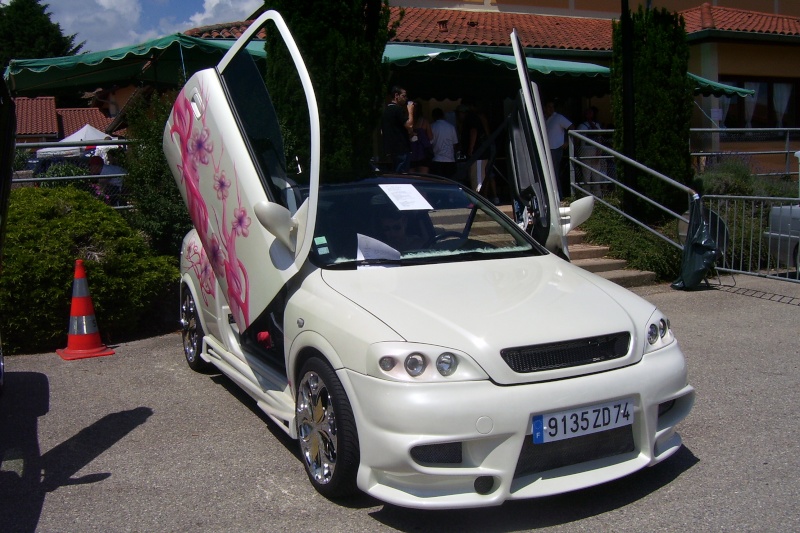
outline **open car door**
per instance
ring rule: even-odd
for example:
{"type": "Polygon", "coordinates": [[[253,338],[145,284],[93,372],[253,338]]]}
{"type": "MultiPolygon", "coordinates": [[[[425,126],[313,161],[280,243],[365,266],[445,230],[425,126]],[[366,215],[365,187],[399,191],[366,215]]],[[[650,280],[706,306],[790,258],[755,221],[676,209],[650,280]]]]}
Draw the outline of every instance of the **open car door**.
{"type": "Polygon", "coordinates": [[[239,330],[244,331],[257,319],[306,260],[314,233],[320,167],[319,118],[315,95],[303,59],[281,15],[269,10],[257,19],[226,54],[216,68],[200,71],[190,78],[176,100],[164,133],[164,151],[221,292],[225,295],[239,330]],[[303,179],[287,167],[287,160],[293,160],[292,153],[287,157],[277,116],[261,73],[245,46],[263,27],[281,36],[302,84],[308,109],[310,136],[310,160],[303,165],[303,179]]]}
{"type": "Polygon", "coordinates": [[[587,219],[594,203],[592,197],[581,198],[567,207],[560,207],[561,200],[551,158],[545,121],[537,86],[530,80],[525,57],[517,33],[514,29],[510,35],[521,86],[514,111],[509,118],[509,151],[512,173],[511,183],[518,201],[522,202],[531,218],[527,230],[537,241],[552,252],[569,258],[566,235],[571,229],[587,219]]]}

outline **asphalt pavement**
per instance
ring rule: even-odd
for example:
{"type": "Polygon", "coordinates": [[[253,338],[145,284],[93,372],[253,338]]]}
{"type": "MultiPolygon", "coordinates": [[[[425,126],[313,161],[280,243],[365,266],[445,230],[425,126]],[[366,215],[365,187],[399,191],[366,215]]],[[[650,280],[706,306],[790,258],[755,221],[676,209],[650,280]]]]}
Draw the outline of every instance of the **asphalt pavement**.
{"type": "Polygon", "coordinates": [[[800,284],[739,276],[694,292],[675,291],[664,285],[635,289],[668,315],[688,362],[697,397],[695,409],[679,427],[685,446],[668,461],[612,483],[556,497],[510,502],[495,508],[454,511],[424,511],[396,508],[363,495],[344,506],[319,497],[307,480],[294,443],[256,408],[255,404],[223,375],[194,373],[184,364],[179,333],[114,346],[115,355],[67,362],[53,353],[7,357],[6,391],[0,399],[0,531],[238,531],[564,531],[800,531],[800,434],[796,409],[800,408],[800,284]]]}

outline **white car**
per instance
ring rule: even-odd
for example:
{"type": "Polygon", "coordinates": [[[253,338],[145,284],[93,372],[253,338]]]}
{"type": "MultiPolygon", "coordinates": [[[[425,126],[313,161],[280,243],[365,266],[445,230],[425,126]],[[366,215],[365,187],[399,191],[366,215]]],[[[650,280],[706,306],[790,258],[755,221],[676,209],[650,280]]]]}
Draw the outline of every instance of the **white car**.
{"type": "Polygon", "coordinates": [[[765,234],[766,242],[771,258],[776,261],[775,268],[794,268],[795,272],[800,273],[800,205],[776,205],[771,208],[769,214],[769,227],[765,234]]]}
{"type": "Polygon", "coordinates": [[[417,175],[355,176],[350,183],[320,184],[319,121],[312,84],[289,32],[279,15],[269,11],[254,22],[217,68],[196,73],[181,91],[165,129],[164,149],[195,226],[183,244],[181,313],[186,361],[195,370],[213,364],[257,401],[258,406],[299,445],[310,482],[320,493],[335,500],[362,491],[391,504],[422,508],[460,508],[498,505],[507,500],[553,495],[613,480],[665,460],[682,446],[675,426],[689,414],[694,398],[684,357],[664,315],[651,304],[620,287],[570,264],[547,248],[565,253],[564,233],[592,208],[584,202],[560,209],[538,103],[524,67],[520,71],[523,86],[509,128],[509,150],[514,174],[534,216],[533,238],[480,196],[452,181],[417,175]],[[262,78],[243,45],[264,24],[282,35],[303,84],[312,141],[300,174],[291,175],[277,118],[262,78]]]}

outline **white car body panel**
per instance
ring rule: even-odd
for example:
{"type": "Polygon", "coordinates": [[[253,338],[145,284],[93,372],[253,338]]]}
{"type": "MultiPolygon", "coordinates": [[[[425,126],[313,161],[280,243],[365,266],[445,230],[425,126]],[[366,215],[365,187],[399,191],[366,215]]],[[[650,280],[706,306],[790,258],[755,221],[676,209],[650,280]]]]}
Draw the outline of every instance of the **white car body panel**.
{"type": "MultiPolygon", "coordinates": [[[[322,278],[334,289],[373,314],[382,322],[390,325],[405,341],[443,346],[473,355],[494,382],[506,384],[554,380],[587,373],[584,366],[538,373],[534,380],[530,375],[514,373],[497,355],[502,348],[528,345],[533,334],[539,343],[566,341],[575,338],[575,324],[581,324],[581,335],[588,337],[616,331],[644,331],[644,322],[635,323],[625,308],[618,302],[609,305],[609,296],[583,274],[583,270],[553,256],[524,259],[512,259],[387,269],[366,269],[362,271],[323,271],[322,278]]],[[[642,339],[634,334],[632,348],[627,357],[596,364],[593,370],[599,372],[632,364],[641,357],[642,339]]],[[[624,297],[626,291],[614,286],[613,291],[620,294],[635,316],[648,318],[656,308],[637,299],[624,297]]]]}
{"type": "MultiPolygon", "coordinates": [[[[165,131],[164,149],[195,226],[184,240],[181,259],[182,292],[192,294],[204,334],[199,355],[237,383],[279,427],[296,439],[295,402],[301,364],[311,355],[321,358],[335,371],[353,410],[360,451],[356,480],[359,489],[386,502],[418,508],[455,508],[499,505],[506,500],[550,495],[603,483],[665,460],[681,446],[674,426],[690,412],[694,398],[683,356],[668,327],[651,343],[646,340],[648,328],[667,321],[652,304],[541,249],[521,232],[511,232],[523,254],[507,243],[483,251],[497,254],[461,259],[453,250],[441,248],[441,262],[396,266],[347,267],[347,262],[322,263],[321,257],[334,254],[334,233],[315,241],[315,227],[323,227],[323,202],[336,200],[319,192],[319,125],[310,81],[304,82],[312,132],[310,183],[302,208],[287,209],[270,193],[230,101],[221,72],[236,66],[236,50],[243,48],[244,40],[227,54],[219,68],[196,73],[183,89],[165,131]],[[632,399],[633,424],[581,440],[591,455],[596,443],[611,442],[603,453],[561,464],[559,443],[533,444],[533,416],[598,405],[623,399],[632,399]],[[588,339],[590,348],[608,335],[627,335],[627,348],[610,357],[531,370],[514,370],[502,355],[507,348],[563,346],[588,339]],[[416,378],[405,372],[403,362],[408,354],[421,354],[431,362],[444,351],[455,356],[459,363],[454,375],[441,374],[432,363],[416,378]],[[527,463],[533,456],[553,454],[543,471],[531,471],[527,463]],[[437,453],[458,449],[458,462],[443,461],[437,453]],[[390,369],[379,364],[385,356],[400,362],[390,369]],[[220,188],[223,171],[230,184],[220,188]]],[[[565,238],[563,219],[570,214],[559,206],[540,110],[527,80],[526,108],[535,138],[550,205],[547,244],[559,250],[565,238]]],[[[269,11],[251,25],[248,36],[269,20],[275,22],[291,50],[297,50],[279,15],[269,11]]],[[[451,182],[396,176],[407,187],[439,186],[467,195],[451,182]]],[[[459,218],[438,205],[432,230],[441,231],[459,218]]],[[[500,228],[506,219],[489,205],[481,224],[500,228]]],[[[294,60],[302,78],[307,76],[298,52],[294,60]]]]}

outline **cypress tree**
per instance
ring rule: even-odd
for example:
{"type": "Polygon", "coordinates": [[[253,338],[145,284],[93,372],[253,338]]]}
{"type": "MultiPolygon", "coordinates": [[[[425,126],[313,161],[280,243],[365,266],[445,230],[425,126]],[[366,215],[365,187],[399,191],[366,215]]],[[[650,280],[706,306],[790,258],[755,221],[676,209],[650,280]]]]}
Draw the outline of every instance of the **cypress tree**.
{"type": "MultiPolygon", "coordinates": [[[[341,181],[355,178],[359,172],[367,172],[372,151],[373,133],[378,123],[389,73],[388,66],[382,63],[383,52],[393,30],[389,28],[389,9],[387,0],[311,0],[304,2],[281,0],[272,2],[270,7],[280,12],[296,41],[309,71],[320,109],[322,164],[322,178],[327,181],[341,181]]],[[[278,35],[268,29],[266,46],[268,61],[266,78],[277,113],[284,122],[282,126],[287,153],[302,152],[308,144],[308,128],[307,109],[299,80],[278,35]]]]}
{"type": "MultiPolygon", "coordinates": [[[[683,184],[692,182],[692,169],[688,144],[693,97],[692,92],[693,85],[687,75],[689,51],[683,17],[663,9],[645,9],[639,5],[638,13],[633,14],[634,102],[635,153],[637,161],[683,184]]],[[[631,168],[623,168],[617,174],[624,173],[626,181],[633,188],[661,204],[678,212],[683,212],[687,207],[685,194],[655,178],[635,171],[631,168]]],[[[616,127],[614,138],[615,149],[622,151],[624,128],[622,97],[622,35],[620,23],[615,21],[613,27],[613,54],[611,74],[612,105],[616,127]]],[[[649,221],[656,221],[663,212],[643,202],[625,202],[635,207],[635,214],[649,221]]]]}

